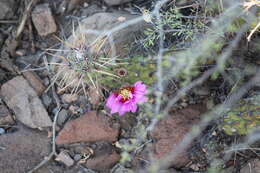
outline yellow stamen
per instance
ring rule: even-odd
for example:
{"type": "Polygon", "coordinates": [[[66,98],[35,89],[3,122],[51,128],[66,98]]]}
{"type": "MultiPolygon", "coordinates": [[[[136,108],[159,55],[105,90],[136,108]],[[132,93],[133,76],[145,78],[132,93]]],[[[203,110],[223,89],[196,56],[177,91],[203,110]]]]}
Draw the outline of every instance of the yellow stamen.
{"type": "Polygon", "coordinates": [[[122,89],[121,91],[120,89],[119,95],[124,99],[129,99],[130,97],[130,95],[131,91],[127,89],[122,89]]]}

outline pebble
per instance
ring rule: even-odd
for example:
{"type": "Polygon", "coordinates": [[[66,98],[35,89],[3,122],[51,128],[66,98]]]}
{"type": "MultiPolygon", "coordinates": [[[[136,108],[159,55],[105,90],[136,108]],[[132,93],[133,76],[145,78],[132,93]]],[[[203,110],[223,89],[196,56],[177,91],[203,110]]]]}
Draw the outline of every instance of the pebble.
{"type": "Polygon", "coordinates": [[[5,129],[1,128],[0,129],[0,135],[1,135],[5,133],[5,129]]]}
{"type": "Polygon", "coordinates": [[[44,105],[48,108],[52,102],[52,98],[46,93],[44,95],[43,93],[42,100],[44,105]]]}
{"type": "Polygon", "coordinates": [[[65,103],[70,103],[74,102],[78,99],[78,95],[76,94],[63,94],[61,98],[62,102],[65,103]]]}
{"type": "Polygon", "coordinates": [[[63,109],[59,112],[58,121],[57,119],[57,124],[60,126],[62,126],[64,122],[68,119],[68,111],[64,109],[63,109]]]}
{"type": "Polygon", "coordinates": [[[74,164],[74,160],[70,157],[68,153],[64,151],[60,152],[56,159],[54,160],[59,161],[63,163],[68,167],[72,166],[74,164]]]}
{"type": "Polygon", "coordinates": [[[82,158],[80,154],[77,154],[73,157],[74,161],[79,162],[77,161],[81,160],[81,158],[82,158]]]}

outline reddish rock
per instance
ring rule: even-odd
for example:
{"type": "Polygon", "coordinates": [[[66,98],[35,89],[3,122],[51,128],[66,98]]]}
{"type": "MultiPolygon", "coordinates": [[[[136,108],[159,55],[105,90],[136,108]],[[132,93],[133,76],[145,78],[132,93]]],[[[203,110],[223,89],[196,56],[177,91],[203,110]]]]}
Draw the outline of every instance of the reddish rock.
{"type": "MultiPolygon", "coordinates": [[[[189,131],[191,127],[197,123],[200,119],[200,115],[206,111],[206,110],[205,106],[201,105],[193,105],[178,111],[159,122],[154,129],[151,134],[152,138],[156,139],[155,145],[154,143],[155,152],[154,154],[155,158],[159,159],[163,158],[169,153],[173,150],[175,150],[178,145],[189,131]]],[[[189,156],[188,158],[187,150],[186,150],[181,153],[173,160],[171,160],[171,162],[172,166],[177,167],[182,167],[186,165],[189,161],[189,156]]]]}
{"type": "Polygon", "coordinates": [[[65,124],[65,126],[60,133],[57,138],[56,141],[57,144],[67,144],[79,142],[89,142],[104,141],[108,141],[112,142],[117,140],[119,133],[119,125],[117,124],[113,124],[109,117],[107,117],[103,115],[97,115],[97,113],[93,111],[94,112],[89,112],[82,116],[65,124]]]}
{"type": "Polygon", "coordinates": [[[42,94],[46,89],[46,88],[43,83],[42,81],[35,72],[29,71],[25,72],[23,72],[23,75],[27,81],[28,81],[31,86],[36,92],[38,96],[41,96],[42,94]]]}
{"type": "Polygon", "coordinates": [[[86,163],[85,164],[86,167],[97,171],[102,171],[107,170],[113,167],[120,159],[120,155],[114,151],[111,153],[106,153],[97,157],[92,158],[88,159],[86,163]]]}
{"type": "Polygon", "coordinates": [[[37,5],[32,12],[32,20],[37,31],[40,36],[45,36],[52,33],[56,32],[57,28],[55,21],[53,17],[50,9],[48,4],[40,4],[42,5],[37,5]]]}
{"type": "Polygon", "coordinates": [[[76,94],[63,94],[61,97],[62,102],[65,103],[70,103],[74,102],[78,99],[78,95],[76,94]]]}

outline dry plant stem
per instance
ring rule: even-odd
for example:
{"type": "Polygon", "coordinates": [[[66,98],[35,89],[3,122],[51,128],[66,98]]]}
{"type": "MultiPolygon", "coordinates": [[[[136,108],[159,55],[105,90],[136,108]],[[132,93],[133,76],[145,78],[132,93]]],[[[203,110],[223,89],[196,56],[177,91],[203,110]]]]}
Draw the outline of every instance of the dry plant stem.
{"type": "Polygon", "coordinates": [[[0,24],[15,24],[19,22],[16,20],[0,20],[0,24]]]}
{"type": "Polygon", "coordinates": [[[44,165],[49,161],[51,160],[53,156],[57,155],[56,150],[56,141],[55,143],[56,135],[56,125],[59,113],[61,108],[60,101],[56,93],[54,86],[52,86],[52,91],[54,99],[57,105],[58,110],[57,111],[54,117],[54,120],[52,126],[52,151],[48,156],[47,158],[46,158],[35,167],[31,170],[28,172],[26,173],[32,173],[34,172],[44,165]]]}
{"type": "MultiPolygon", "coordinates": [[[[158,80],[157,85],[156,100],[155,113],[156,115],[159,114],[160,109],[161,105],[161,99],[163,91],[162,70],[162,61],[164,50],[163,44],[164,42],[164,34],[162,26],[159,26],[159,40],[160,48],[157,57],[157,78],[158,80]]],[[[168,0],[163,0],[156,4],[154,11],[154,15],[156,16],[156,20],[159,21],[161,21],[160,12],[159,12],[161,8],[168,0]]]]}
{"type": "Polygon", "coordinates": [[[247,38],[248,42],[251,40],[252,35],[256,32],[259,27],[260,29],[260,22],[259,22],[256,27],[252,30],[247,38]]]}
{"type": "Polygon", "coordinates": [[[27,6],[21,20],[21,22],[18,27],[17,29],[16,36],[15,38],[17,39],[19,37],[23,30],[26,23],[28,17],[33,5],[37,3],[38,0],[31,0],[27,6]]]}

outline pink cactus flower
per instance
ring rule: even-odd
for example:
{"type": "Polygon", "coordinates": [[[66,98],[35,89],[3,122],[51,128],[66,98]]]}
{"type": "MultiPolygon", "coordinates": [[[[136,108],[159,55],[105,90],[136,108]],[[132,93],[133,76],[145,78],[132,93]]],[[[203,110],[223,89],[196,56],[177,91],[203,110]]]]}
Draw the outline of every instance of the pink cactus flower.
{"type": "Polygon", "coordinates": [[[125,87],[120,89],[116,92],[114,92],[110,95],[108,99],[107,98],[106,106],[111,109],[111,114],[117,113],[118,111],[119,115],[123,115],[127,112],[131,112],[135,113],[137,109],[137,104],[140,103],[144,102],[148,99],[145,97],[146,91],[147,93],[146,85],[144,84],[140,81],[139,81],[135,83],[134,86],[125,87]]]}

